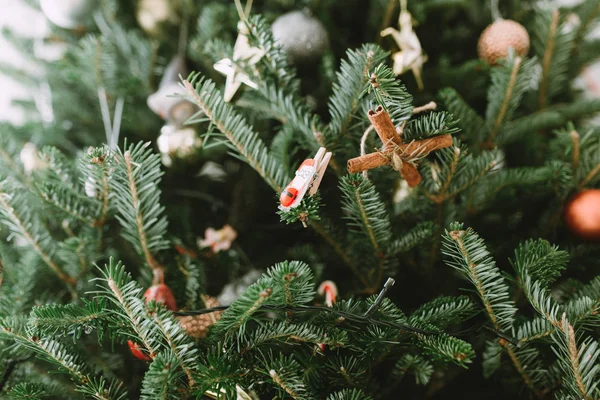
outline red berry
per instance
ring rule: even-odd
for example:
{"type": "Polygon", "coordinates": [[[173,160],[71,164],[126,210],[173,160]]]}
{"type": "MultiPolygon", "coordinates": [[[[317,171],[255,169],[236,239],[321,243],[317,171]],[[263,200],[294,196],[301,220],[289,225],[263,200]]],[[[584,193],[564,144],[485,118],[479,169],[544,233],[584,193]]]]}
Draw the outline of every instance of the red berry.
{"type": "Polygon", "coordinates": [[[144,294],[147,302],[154,300],[158,303],[164,303],[168,309],[172,311],[176,311],[177,309],[176,301],[172,291],[167,285],[163,284],[158,284],[150,287],[144,294]]]}

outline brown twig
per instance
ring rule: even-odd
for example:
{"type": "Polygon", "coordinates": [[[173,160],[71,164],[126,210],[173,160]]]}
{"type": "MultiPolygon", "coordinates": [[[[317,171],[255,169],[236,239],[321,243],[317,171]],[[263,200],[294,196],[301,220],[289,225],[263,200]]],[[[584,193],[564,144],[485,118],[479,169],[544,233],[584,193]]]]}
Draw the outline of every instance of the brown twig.
{"type": "Polygon", "coordinates": [[[512,97],[512,93],[516,84],[519,69],[522,61],[521,57],[516,57],[513,66],[509,80],[508,86],[507,86],[504,99],[497,117],[489,137],[487,141],[482,144],[482,148],[493,148],[494,142],[500,128],[504,119],[506,112],[508,111],[510,100],[512,97]]]}
{"type": "Polygon", "coordinates": [[[559,19],[560,15],[558,10],[554,9],[552,12],[552,16],[542,64],[542,74],[539,93],[539,108],[542,109],[546,108],[547,97],[548,76],[550,71],[552,56],[554,51],[556,35],[558,27],[559,19]]]}

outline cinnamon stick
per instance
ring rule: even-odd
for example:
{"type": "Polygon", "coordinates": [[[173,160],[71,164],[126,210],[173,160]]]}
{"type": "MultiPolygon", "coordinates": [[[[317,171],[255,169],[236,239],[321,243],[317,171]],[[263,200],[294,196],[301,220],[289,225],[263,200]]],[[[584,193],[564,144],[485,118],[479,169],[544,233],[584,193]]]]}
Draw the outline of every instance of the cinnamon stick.
{"type": "Polygon", "coordinates": [[[370,121],[385,147],[387,145],[392,143],[397,145],[401,145],[402,143],[401,139],[397,132],[389,115],[383,108],[382,106],[378,106],[375,111],[371,110],[368,111],[368,117],[370,121]]]}
{"type": "MultiPolygon", "coordinates": [[[[452,146],[452,139],[451,135],[439,135],[431,138],[415,141],[397,146],[396,151],[404,158],[409,158],[415,155],[421,155],[426,154],[432,151],[452,146]]],[[[393,149],[382,152],[376,152],[368,154],[348,160],[347,167],[349,173],[356,173],[386,165],[390,163],[391,154],[393,149]]],[[[408,163],[404,162],[403,165],[408,163]]]]}
{"type": "Polygon", "coordinates": [[[403,179],[406,180],[409,187],[415,187],[421,182],[422,178],[417,168],[411,163],[407,162],[403,162],[402,167],[400,173],[403,179]]]}

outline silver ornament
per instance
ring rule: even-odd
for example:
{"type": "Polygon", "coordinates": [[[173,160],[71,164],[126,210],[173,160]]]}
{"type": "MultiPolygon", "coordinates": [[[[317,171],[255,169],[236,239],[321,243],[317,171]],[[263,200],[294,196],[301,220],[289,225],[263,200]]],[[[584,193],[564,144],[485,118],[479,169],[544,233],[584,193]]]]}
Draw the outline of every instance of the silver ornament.
{"type": "Polygon", "coordinates": [[[159,85],[159,89],[148,97],[147,102],[148,107],[155,113],[170,124],[179,128],[197,111],[197,107],[192,103],[176,95],[185,93],[179,84],[179,76],[187,76],[188,72],[183,56],[177,54],[167,66],[163,76],[159,85]]]}
{"type": "Polygon", "coordinates": [[[93,11],[98,8],[98,0],[40,0],[40,6],[43,12],[50,22],[62,28],[69,29],[77,28],[82,26],[91,18],[93,11]]]}
{"type": "Polygon", "coordinates": [[[164,165],[168,166],[172,165],[172,157],[179,158],[184,158],[193,154],[200,147],[202,142],[193,128],[186,128],[180,129],[172,125],[166,125],[161,128],[161,134],[157,140],[157,144],[162,156],[162,161],[164,165]]]}
{"type": "Polygon", "coordinates": [[[221,305],[227,306],[231,304],[248,289],[248,287],[257,281],[261,276],[262,272],[258,270],[252,270],[247,273],[237,280],[227,284],[223,288],[221,292],[218,296],[218,300],[221,305]]]}
{"type": "Polygon", "coordinates": [[[272,30],[274,39],[285,51],[292,62],[298,64],[313,61],[321,56],[327,49],[329,45],[329,40],[328,33],[323,25],[320,21],[304,12],[300,11],[294,11],[285,14],[277,18],[272,25],[272,30]]]}

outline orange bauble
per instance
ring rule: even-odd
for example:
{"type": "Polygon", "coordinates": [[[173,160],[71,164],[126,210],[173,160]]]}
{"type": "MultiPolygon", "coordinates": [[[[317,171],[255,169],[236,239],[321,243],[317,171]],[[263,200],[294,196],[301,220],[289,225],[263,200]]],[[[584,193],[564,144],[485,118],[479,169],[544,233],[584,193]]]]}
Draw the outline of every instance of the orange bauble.
{"type": "Polygon", "coordinates": [[[507,58],[509,52],[509,48],[513,48],[518,56],[526,56],[529,50],[530,44],[530,38],[525,28],[520,24],[512,20],[500,19],[491,24],[484,30],[479,39],[477,47],[479,58],[491,65],[496,64],[499,59],[507,58]]]}
{"type": "Polygon", "coordinates": [[[158,284],[150,287],[144,294],[147,302],[153,300],[159,303],[164,303],[169,310],[173,311],[177,311],[176,301],[172,291],[167,285],[163,284],[158,284]]]}
{"type": "Polygon", "coordinates": [[[580,192],[573,197],[566,206],[564,218],[566,224],[573,233],[581,238],[593,240],[600,240],[600,189],[588,189],[580,192]]]}

